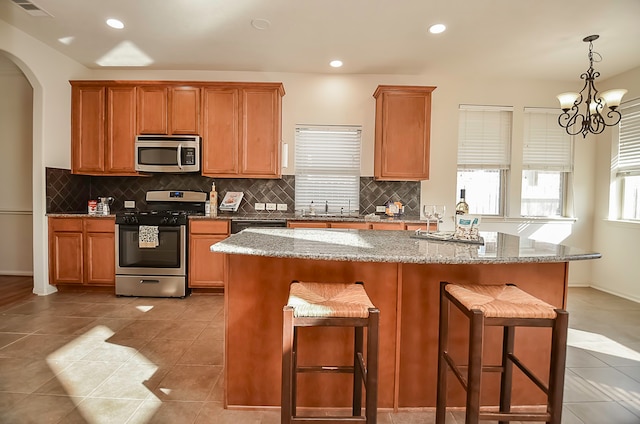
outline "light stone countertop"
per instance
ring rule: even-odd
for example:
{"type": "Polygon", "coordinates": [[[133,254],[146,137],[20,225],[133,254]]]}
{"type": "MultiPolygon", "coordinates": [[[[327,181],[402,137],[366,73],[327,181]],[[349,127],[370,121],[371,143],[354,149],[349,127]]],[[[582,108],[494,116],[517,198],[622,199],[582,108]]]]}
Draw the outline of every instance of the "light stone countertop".
{"type": "Polygon", "coordinates": [[[565,262],[600,258],[601,254],[572,247],[532,240],[502,233],[490,232],[480,232],[486,243],[481,245],[447,241],[428,240],[411,238],[413,231],[356,230],[333,229],[251,228],[245,230],[211,246],[211,252],[281,258],[293,258],[343,261],[436,264],[488,264],[565,262]]]}

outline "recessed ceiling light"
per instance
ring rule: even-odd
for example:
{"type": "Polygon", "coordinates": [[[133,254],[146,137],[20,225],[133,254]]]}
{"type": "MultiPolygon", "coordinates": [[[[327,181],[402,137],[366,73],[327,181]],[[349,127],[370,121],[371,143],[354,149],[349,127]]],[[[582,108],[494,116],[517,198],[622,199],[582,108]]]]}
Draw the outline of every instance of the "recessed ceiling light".
{"type": "Polygon", "coordinates": [[[115,29],[122,29],[125,27],[124,26],[123,22],[117,19],[111,18],[106,20],[107,25],[115,29]]]}
{"type": "Polygon", "coordinates": [[[251,21],[251,26],[258,30],[265,30],[269,28],[271,24],[269,20],[260,18],[256,18],[251,21]]]}
{"type": "Polygon", "coordinates": [[[340,60],[333,60],[330,62],[330,66],[335,68],[339,68],[339,67],[343,66],[343,62],[340,60]]]}
{"type": "Polygon", "coordinates": [[[429,28],[429,32],[433,34],[438,34],[443,32],[446,30],[446,26],[443,24],[434,24],[429,28]]]}

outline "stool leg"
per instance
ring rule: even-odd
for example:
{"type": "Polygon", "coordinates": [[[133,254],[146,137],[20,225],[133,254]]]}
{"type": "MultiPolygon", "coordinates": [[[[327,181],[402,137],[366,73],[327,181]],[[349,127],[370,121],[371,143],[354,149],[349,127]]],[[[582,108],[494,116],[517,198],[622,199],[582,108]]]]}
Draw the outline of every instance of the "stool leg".
{"type": "Polygon", "coordinates": [[[297,363],[298,343],[298,328],[294,323],[293,328],[293,337],[292,360],[292,368],[291,391],[291,413],[292,417],[297,416],[297,384],[298,372],[297,374],[298,367],[297,363]]]}
{"type": "Polygon", "coordinates": [[[448,349],[448,329],[449,307],[449,303],[445,296],[444,288],[447,283],[441,281],[440,290],[439,327],[437,382],[436,417],[436,424],[445,424],[446,408],[447,384],[447,364],[444,358],[444,354],[448,349]]]}
{"type": "Polygon", "coordinates": [[[480,391],[482,375],[482,364],[484,325],[484,315],[479,310],[471,310],[471,314],[469,327],[469,358],[467,384],[467,395],[465,424],[479,424],[480,402],[480,391]]]}
{"type": "Polygon", "coordinates": [[[294,331],[293,322],[293,308],[286,306],[283,310],[283,329],[282,352],[282,365],[281,410],[281,424],[291,424],[293,399],[292,397],[293,391],[292,382],[293,370],[293,335],[294,331]]]}
{"type": "Polygon", "coordinates": [[[353,393],[352,416],[361,416],[362,396],[363,377],[360,366],[360,357],[363,353],[363,327],[354,327],[354,356],[353,363],[354,367],[353,380],[353,393]]]}
{"type": "Polygon", "coordinates": [[[367,332],[367,352],[366,393],[366,424],[377,424],[377,408],[378,388],[379,352],[378,348],[379,340],[379,309],[369,309],[369,320],[367,332]]]}
{"type": "MultiPolygon", "coordinates": [[[[515,335],[515,328],[512,326],[505,326],[503,332],[502,366],[503,370],[501,377],[500,396],[500,412],[510,412],[512,388],[513,362],[508,358],[509,354],[513,354],[515,335]]],[[[508,421],[499,421],[499,424],[506,424],[508,421]]]]}
{"type": "Polygon", "coordinates": [[[566,358],[567,333],[568,329],[568,313],[563,310],[556,310],[557,315],[554,323],[552,332],[551,363],[549,381],[548,406],[548,411],[551,416],[550,424],[561,424],[564,381],[566,358]]]}

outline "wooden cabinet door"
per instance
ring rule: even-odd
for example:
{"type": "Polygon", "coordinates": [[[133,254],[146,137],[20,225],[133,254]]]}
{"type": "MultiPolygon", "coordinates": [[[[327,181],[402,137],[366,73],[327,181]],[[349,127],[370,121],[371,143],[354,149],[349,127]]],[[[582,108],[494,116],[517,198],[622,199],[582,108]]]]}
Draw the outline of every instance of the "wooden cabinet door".
{"type": "Polygon", "coordinates": [[[137,129],[138,134],[169,134],[168,121],[168,96],[169,88],[165,85],[157,86],[139,86],[137,89],[138,110],[137,121],[137,129]]]}
{"type": "Polygon", "coordinates": [[[429,179],[431,104],[431,93],[436,87],[379,86],[374,95],[376,99],[376,123],[375,132],[374,175],[377,180],[398,180],[409,181],[429,179]]]}
{"type": "Polygon", "coordinates": [[[169,134],[182,134],[195,135],[200,134],[200,88],[194,87],[180,86],[180,87],[171,87],[169,100],[170,108],[170,117],[169,134]]]}
{"type": "Polygon", "coordinates": [[[114,233],[88,232],[85,238],[85,261],[86,277],[85,282],[89,285],[115,285],[115,238],[114,233]]]}
{"type": "Polygon", "coordinates": [[[133,86],[107,86],[107,121],[105,154],[106,160],[105,169],[106,173],[122,175],[137,175],[135,168],[135,149],[136,123],[136,88],[133,86]]]}
{"type": "Polygon", "coordinates": [[[238,159],[239,151],[240,112],[239,105],[239,90],[232,88],[213,88],[205,87],[203,91],[203,129],[202,162],[202,175],[211,176],[233,176],[239,173],[238,159]]]}
{"type": "Polygon", "coordinates": [[[115,284],[115,220],[107,218],[83,218],[84,238],[84,264],[85,274],[84,282],[88,285],[92,285],[111,286],[115,284]]]}
{"type": "Polygon", "coordinates": [[[72,103],[71,126],[72,135],[71,139],[72,145],[72,173],[87,174],[98,174],[104,172],[105,168],[104,156],[105,148],[105,86],[92,86],[72,85],[72,103]]]}
{"type": "Polygon", "coordinates": [[[242,127],[240,151],[240,174],[247,177],[262,178],[279,178],[281,173],[280,153],[281,131],[281,92],[275,88],[253,87],[244,87],[242,91],[242,127]]]}
{"type": "Polygon", "coordinates": [[[196,220],[189,223],[189,264],[188,285],[192,288],[221,288],[225,286],[226,272],[226,255],[221,253],[215,253],[210,251],[211,245],[228,237],[230,229],[229,220],[196,220]]]}
{"type": "Polygon", "coordinates": [[[82,220],[73,218],[49,218],[49,280],[51,285],[62,284],[83,284],[83,243],[82,220]]]}
{"type": "Polygon", "coordinates": [[[189,266],[188,285],[192,288],[203,288],[224,287],[226,264],[225,254],[210,252],[210,246],[215,243],[226,239],[228,235],[215,235],[191,234],[189,241],[190,248],[189,253],[189,266]]]}

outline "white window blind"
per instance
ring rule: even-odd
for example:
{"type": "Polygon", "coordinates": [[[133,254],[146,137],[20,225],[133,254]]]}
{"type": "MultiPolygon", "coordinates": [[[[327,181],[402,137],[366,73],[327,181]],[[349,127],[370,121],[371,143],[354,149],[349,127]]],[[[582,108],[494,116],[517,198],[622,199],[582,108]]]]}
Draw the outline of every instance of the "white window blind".
{"type": "Polygon", "coordinates": [[[618,176],[625,176],[640,175],[640,98],[628,103],[619,108],[622,115],[619,130],[619,145],[618,168],[618,176]]]}
{"type": "Polygon", "coordinates": [[[460,105],[459,122],[458,157],[458,169],[510,169],[510,155],[512,108],[507,107],[460,105]]]}
{"type": "Polygon", "coordinates": [[[573,172],[573,138],[558,123],[558,111],[538,108],[524,108],[524,135],[523,158],[523,170],[544,170],[566,172],[573,172]]]}
{"type": "Polygon", "coordinates": [[[312,200],[317,212],[323,212],[326,204],[328,204],[329,212],[354,211],[359,209],[359,198],[361,143],[361,128],[357,126],[330,126],[326,127],[298,126],[296,130],[295,159],[296,176],[295,181],[295,209],[308,211],[312,200]]]}

